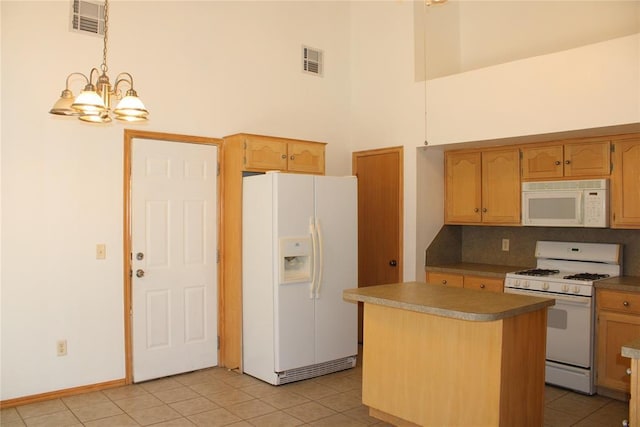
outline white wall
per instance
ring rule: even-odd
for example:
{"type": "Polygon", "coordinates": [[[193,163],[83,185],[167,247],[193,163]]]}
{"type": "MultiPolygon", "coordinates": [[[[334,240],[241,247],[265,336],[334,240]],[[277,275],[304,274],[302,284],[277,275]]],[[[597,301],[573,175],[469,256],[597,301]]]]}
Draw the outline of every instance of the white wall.
{"type": "Polygon", "coordinates": [[[640,122],[640,33],[619,38],[561,52],[533,57],[427,81],[427,116],[429,120],[428,137],[430,144],[435,145],[496,139],[595,128],[640,122]]]}
{"type": "MultiPolygon", "coordinates": [[[[87,72],[102,61],[102,38],[68,32],[69,1],[1,1],[0,6],[2,48],[1,217],[1,388],[1,400],[124,378],[122,227],[123,125],[96,126],[46,114],[64,87],[66,75],[74,71],[87,72]],[[56,340],[68,340],[68,357],[56,357],[56,340]],[[107,260],[95,260],[95,244],[106,243],[107,260]]],[[[150,112],[150,122],[137,127],[147,130],[219,137],[239,131],[327,142],[327,173],[350,174],[351,168],[348,127],[350,63],[348,42],[349,5],[341,2],[243,2],[115,1],[111,3],[108,65],[111,78],[123,70],[133,74],[137,90],[150,112]],[[326,65],[324,78],[301,73],[301,44],[325,50],[326,65]]]]}

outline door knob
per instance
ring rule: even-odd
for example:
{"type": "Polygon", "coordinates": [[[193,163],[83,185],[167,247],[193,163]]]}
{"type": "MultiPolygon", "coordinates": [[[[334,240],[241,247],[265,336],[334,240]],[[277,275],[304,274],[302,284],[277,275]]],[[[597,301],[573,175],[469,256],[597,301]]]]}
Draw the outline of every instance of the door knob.
{"type": "Polygon", "coordinates": [[[136,272],[136,276],[139,278],[142,278],[145,274],[144,270],[140,269],[139,268],[136,272]]]}
{"type": "Polygon", "coordinates": [[[396,267],[397,265],[397,261],[395,260],[391,260],[390,262],[389,260],[389,265],[393,267],[396,267]]]}

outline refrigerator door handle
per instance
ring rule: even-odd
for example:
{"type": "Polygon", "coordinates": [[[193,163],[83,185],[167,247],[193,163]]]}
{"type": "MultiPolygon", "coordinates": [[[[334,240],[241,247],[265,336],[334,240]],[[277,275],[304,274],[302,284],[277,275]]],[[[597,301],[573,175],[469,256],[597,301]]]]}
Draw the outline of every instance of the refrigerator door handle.
{"type": "Polygon", "coordinates": [[[317,266],[317,239],[315,222],[313,216],[310,219],[310,230],[312,245],[312,267],[311,276],[310,293],[309,298],[313,299],[315,296],[316,276],[317,266]]]}
{"type": "Polygon", "coordinates": [[[317,237],[318,264],[317,269],[317,282],[315,292],[315,298],[318,299],[320,295],[320,290],[322,285],[323,267],[324,260],[323,255],[324,251],[323,244],[323,237],[321,225],[320,221],[317,217],[315,220],[315,229],[317,237]]]}

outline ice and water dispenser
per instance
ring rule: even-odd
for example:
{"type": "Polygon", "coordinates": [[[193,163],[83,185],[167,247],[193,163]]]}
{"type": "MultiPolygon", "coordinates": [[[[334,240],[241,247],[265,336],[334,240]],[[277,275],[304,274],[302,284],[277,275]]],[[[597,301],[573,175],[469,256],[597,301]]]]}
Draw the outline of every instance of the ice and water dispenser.
{"type": "Polygon", "coordinates": [[[312,269],[312,243],[310,237],[291,237],[280,239],[280,283],[310,282],[312,269]]]}

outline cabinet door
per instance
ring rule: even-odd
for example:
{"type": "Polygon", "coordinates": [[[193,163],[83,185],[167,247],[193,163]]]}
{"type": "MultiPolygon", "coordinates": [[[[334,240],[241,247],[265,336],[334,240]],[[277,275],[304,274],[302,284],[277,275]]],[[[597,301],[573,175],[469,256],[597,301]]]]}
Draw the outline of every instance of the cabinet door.
{"type": "Polygon", "coordinates": [[[445,223],[480,223],[482,218],[480,210],[481,206],[481,152],[456,152],[454,153],[445,153],[445,223]]]}
{"type": "Polygon", "coordinates": [[[463,287],[471,289],[484,290],[494,292],[503,292],[504,284],[504,280],[497,278],[493,278],[477,276],[464,275],[464,283],[463,287]]]}
{"type": "Polygon", "coordinates": [[[458,274],[445,273],[431,272],[427,272],[426,279],[427,277],[427,284],[433,285],[437,285],[455,287],[463,287],[463,276],[458,274]]]}
{"type": "Polygon", "coordinates": [[[612,228],[640,228],[640,139],[622,141],[614,143],[613,166],[613,173],[611,183],[612,228]]]}
{"type": "Polygon", "coordinates": [[[324,174],[325,170],[325,148],[324,144],[307,142],[288,142],[288,157],[287,170],[291,172],[298,172],[316,174],[324,174]]]}
{"type": "Polygon", "coordinates": [[[609,176],[611,166],[610,157],[610,141],[603,141],[601,142],[594,142],[570,144],[565,144],[564,149],[564,175],[568,177],[599,176],[609,176]]]}
{"type": "Polygon", "coordinates": [[[563,177],[563,145],[559,145],[529,148],[525,147],[522,148],[522,179],[542,179],[563,177]]]}
{"type": "Polygon", "coordinates": [[[482,152],[482,222],[494,224],[521,224],[521,204],[520,167],[519,150],[515,148],[505,150],[482,152]]]}
{"type": "Polygon", "coordinates": [[[252,136],[245,139],[244,152],[244,170],[258,170],[260,171],[275,170],[285,171],[287,167],[287,142],[276,139],[257,137],[252,136]]]}
{"type": "Polygon", "coordinates": [[[630,378],[626,371],[630,366],[630,359],[621,356],[621,347],[626,344],[640,337],[640,316],[626,314],[603,310],[598,310],[597,342],[597,385],[625,392],[630,392],[630,378]]]}

